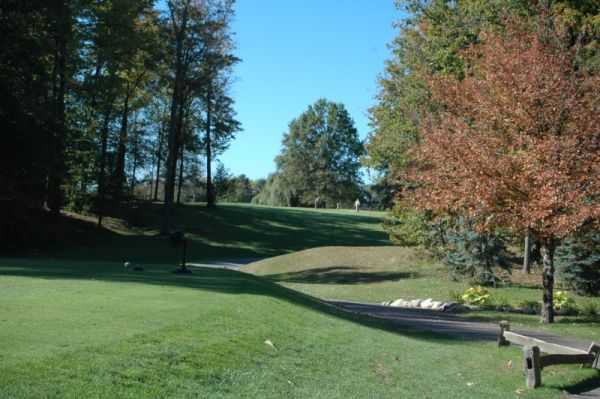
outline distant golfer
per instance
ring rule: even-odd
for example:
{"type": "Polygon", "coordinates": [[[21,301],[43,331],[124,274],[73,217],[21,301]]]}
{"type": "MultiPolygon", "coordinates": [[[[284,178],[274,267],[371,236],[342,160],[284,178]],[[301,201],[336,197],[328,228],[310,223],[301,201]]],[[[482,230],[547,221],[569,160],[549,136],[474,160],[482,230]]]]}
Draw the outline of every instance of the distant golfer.
{"type": "Polygon", "coordinates": [[[315,198],[314,207],[316,210],[319,207],[320,199],[319,195],[318,197],[315,198]]]}
{"type": "Polygon", "coordinates": [[[354,204],[356,212],[359,212],[360,208],[360,202],[358,198],[357,198],[354,204]]]}

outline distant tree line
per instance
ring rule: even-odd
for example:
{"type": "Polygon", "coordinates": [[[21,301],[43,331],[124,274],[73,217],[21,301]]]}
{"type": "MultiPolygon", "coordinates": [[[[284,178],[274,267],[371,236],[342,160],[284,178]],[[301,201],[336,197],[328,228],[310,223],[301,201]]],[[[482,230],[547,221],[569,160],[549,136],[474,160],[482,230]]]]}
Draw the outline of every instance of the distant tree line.
{"type": "Polygon", "coordinates": [[[398,25],[400,33],[393,43],[393,55],[381,80],[377,104],[370,111],[373,131],[367,141],[367,164],[378,171],[380,180],[394,188],[396,206],[386,226],[393,239],[402,244],[425,245],[444,258],[451,270],[491,283],[497,281],[491,270],[504,264],[505,241],[526,239],[525,260],[537,259],[543,266],[543,321],[552,323],[554,314],[552,305],[556,256],[564,281],[582,292],[598,293],[599,248],[596,239],[600,214],[600,122],[598,88],[600,84],[600,3],[595,1],[525,0],[470,0],[458,2],[445,0],[408,0],[398,2],[410,15],[398,25]]]}
{"type": "Polygon", "coordinates": [[[2,133],[0,148],[0,231],[2,240],[25,241],[42,214],[57,215],[63,209],[87,210],[97,215],[99,226],[107,213],[122,206],[132,197],[142,178],[148,183],[147,196],[164,201],[163,233],[171,228],[171,208],[188,180],[205,173],[206,201],[210,207],[216,202],[211,167],[216,156],[226,148],[240,127],[229,90],[233,65],[240,60],[235,56],[231,25],[233,14],[233,0],[170,0],[163,2],[148,0],[69,1],[7,0],[0,4],[0,129],[2,133]]]}

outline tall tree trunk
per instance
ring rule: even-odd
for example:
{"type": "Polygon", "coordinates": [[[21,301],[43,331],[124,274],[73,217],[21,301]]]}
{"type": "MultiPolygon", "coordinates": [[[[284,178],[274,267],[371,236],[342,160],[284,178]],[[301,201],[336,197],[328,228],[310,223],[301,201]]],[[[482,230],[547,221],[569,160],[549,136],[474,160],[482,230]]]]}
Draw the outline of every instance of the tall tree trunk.
{"type": "Polygon", "coordinates": [[[183,98],[182,105],[179,112],[178,119],[178,132],[179,136],[178,145],[180,164],[179,170],[178,185],[176,204],[181,204],[180,200],[183,181],[184,153],[185,149],[185,143],[187,128],[187,118],[190,111],[191,105],[188,101],[188,95],[184,93],[183,98]]]}
{"type": "Polygon", "coordinates": [[[164,189],[164,210],[163,223],[161,229],[161,234],[168,234],[170,230],[172,208],[174,197],[174,189],[176,169],[177,153],[177,119],[179,107],[181,107],[180,98],[180,89],[182,76],[177,76],[172,101],[170,123],[167,143],[168,147],[166,165],[166,175],[164,189]]]}
{"type": "Polygon", "coordinates": [[[184,158],[184,146],[182,142],[181,144],[180,155],[179,176],[178,181],[177,204],[181,204],[181,195],[183,183],[184,158]]]}
{"type": "Polygon", "coordinates": [[[130,188],[130,194],[133,198],[135,189],[136,179],[136,172],[138,163],[139,153],[139,130],[136,128],[137,124],[137,113],[135,113],[132,130],[134,135],[133,139],[132,160],[133,164],[132,165],[131,181],[130,188]]]}
{"type": "Polygon", "coordinates": [[[125,180],[125,169],[126,147],[128,139],[129,100],[129,87],[127,87],[121,119],[121,127],[119,135],[119,140],[117,149],[115,169],[113,175],[113,181],[112,192],[116,200],[120,202],[125,180]]]}
{"type": "MultiPolygon", "coordinates": [[[[167,168],[166,172],[164,209],[163,222],[161,228],[161,234],[168,234],[170,230],[172,206],[173,206],[177,155],[177,144],[178,134],[177,130],[178,124],[178,117],[180,109],[183,105],[182,98],[185,73],[183,62],[183,44],[187,28],[187,17],[189,0],[184,8],[181,25],[179,28],[175,24],[175,18],[173,18],[173,27],[176,32],[176,49],[175,72],[175,79],[171,107],[168,140],[167,168]]],[[[172,14],[175,11],[171,10],[172,14]]]]}
{"type": "Polygon", "coordinates": [[[207,93],[207,98],[206,105],[207,109],[206,130],[206,148],[207,170],[206,186],[207,202],[207,207],[211,208],[215,206],[216,199],[215,198],[214,188],[212,180],[212,170],[211,166],[212,162],[212,150],[211,133],[212,115],[211,104],[212,98],[210,88],[207,93]]]}
{"type": "Polygon", "coordinates": [[[101,227],[105,209],[105,193],[106,189],[105,187],[106,173],[107,151],[109,127],[110,120],[114,100],[111,99],[109,103],[108,108],[105,112],[103,125],[101,133],[101,150],[99,170],[98,183],[98,218],[97,227],[101,227]]]}
{"type": "Polygon", "coordinates": [[[542,323],[554,323],[553,291],[554,289],[554,256],[555,246],[554,237],[542,239],[541,252],[543,263],[543,295],[542,318],[542,323]]]}
{"type": "Polygon", "coordinates": [[[161,127],[159,131],[158,144],[157,154],[156,177],[153,198],[153,200],[156,201],[158,200],[158,191],[160,179],[160,172],[162,156],[163,139],[164,133],[164,127],[161,123],[161,127]]]}
{"type": "Polygon", "coordinates": [[[136,180],[136,172],[138,160],[137,157],[137,150],[134,154],[133,159],[132,172],[131,177],[130,192],[132,197],[134,196],[136,180]]]}
{"type": "Polygon", "coordinates": [[[527,229],[524,242],[523,268],[522,269],[523,273],[530,273],[530,264],[531,242],[531,230],[527,229]]]}
{"type": "Polygon", "coordinates": [[[535,261],[538,268],[542,265],[541,248],[541,241],[538,239],[536,239],[534,245],[532,252],[532,257],[535,261]]]}
{"type": "Polygon", "coordinates": [[[52,213],[56,215],[60,212],[63,200],[63,193],[62,188],[65,172],[65,139],[66,131],[65,100],[67,73],[66,69],[67,49],[67,44],[71,30],[71,17],[68,2],[61,0],[56,2],[56,30],[55,73],[54,78],[56,83],[53,89],[54,123],[54,128],[51,134],[51,144],[49,148],[51,160],[48,180],[47,199],[47,204],[52,213]]]}

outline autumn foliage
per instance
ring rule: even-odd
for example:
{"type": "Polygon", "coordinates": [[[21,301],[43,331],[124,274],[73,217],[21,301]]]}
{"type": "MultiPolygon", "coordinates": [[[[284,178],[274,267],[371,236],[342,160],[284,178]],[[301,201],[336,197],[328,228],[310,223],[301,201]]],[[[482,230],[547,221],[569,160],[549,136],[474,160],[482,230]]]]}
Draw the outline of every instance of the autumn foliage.
{"type": "Polygon", "coordinates": [[[545,262],[544,275],[544,321],[552,322],[553,254],[556,240],[600,219],[600,79],[576,68],[576,48],[563,47],[557,35],[541,35],[519,23],[513,23],[506,32],[482,34],[480,43],[469,48],[462,54],[468,67],[463,80],[445,75],[431,76],[428,81],[434,100],[440,103],[442,111],[427,118],[421,126],[421,143],[415,151],[416,166],[411,176],[419,188],[413,194],[413,201],[418,208],[465,215],[475,222],[480,229],[485,230],[501,227],[519,231],[530,229],[543,241],[545,262]]]}

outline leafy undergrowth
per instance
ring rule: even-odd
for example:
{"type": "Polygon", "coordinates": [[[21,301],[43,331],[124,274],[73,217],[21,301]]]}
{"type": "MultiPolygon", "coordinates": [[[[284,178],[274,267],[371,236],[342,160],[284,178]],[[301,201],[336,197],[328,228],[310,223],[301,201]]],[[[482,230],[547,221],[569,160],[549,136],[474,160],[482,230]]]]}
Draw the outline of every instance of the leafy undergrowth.
{"type": "Polygon", "coordinates": [[[0,259],[0,398],[219,398],[499,398],[514,397],[537,398],[559,398],[563,389],[588,381],[595,376],[594,371],[561,366],[544,373],[544,386],[537,390],[523,390],[524,382],[519,366],[520,350],[512,348],[498,349],[494,343],[464,341],[436,335],[393,331],[390,326],[340,313],[314,299],[251,275],[224,270],[198,269],[190,276],[173,275],[168,266],[148,266],[144,272],[127,272],[120,264],[0,259]],[[275,346],[264,344],[267,339],[275,346]]]}
{"type": "MultiPolygon", "coordinates": [[[[280,256],[259,261],[246,266],[244,270],[264,277],[290,288],[321,298],[377,303],[401,298],[405,299],[428,298],[445,301],[454,299],[470,287],[469,281],[452,281],[443,265],[433,260],[417,248],[396,247],[322,247],[280,256]]],[[[588,340],[600,341],[600,321],[597,317],[557,317],[557,323],[551,326],[540,326],[540,316],[487,311],[470,313],[467,316],[489,321],[511,320],[514,325],[522,325],[544,329],[560,334],[576,336],[588,340]]],[[[488,288],[491,301],[496,304],[507,304],[517,307],[524,302],[536,302],[542,300],[542,292],[539,285],[523,284],[519,276],[515,276],[520,283],[496,288],[488,288]]],[[[578,305],[583,306],[593,304],[600,310],[600,298],[581,297],[570,293],[578,305]]]]}

